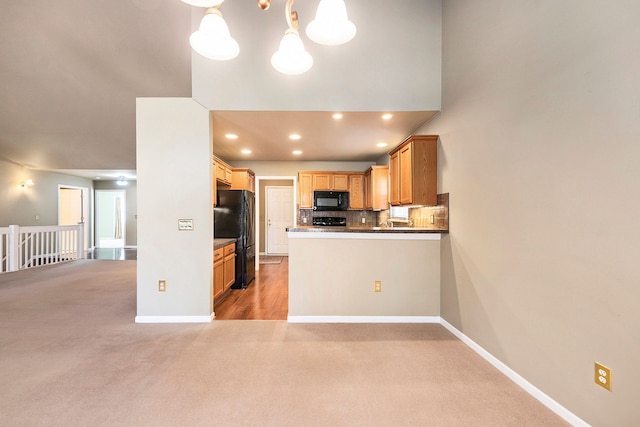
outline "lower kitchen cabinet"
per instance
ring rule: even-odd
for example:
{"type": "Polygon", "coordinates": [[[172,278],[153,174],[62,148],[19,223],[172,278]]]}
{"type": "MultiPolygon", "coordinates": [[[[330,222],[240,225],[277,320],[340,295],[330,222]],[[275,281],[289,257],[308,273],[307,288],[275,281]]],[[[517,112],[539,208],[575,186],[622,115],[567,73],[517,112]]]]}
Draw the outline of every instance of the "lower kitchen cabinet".
{"type": "Polygon", "coordinates": [[[219,248],[214,251],[213,274],[213,286],[214,290],[213,294],[214,300],[220,296],[224,291],[224,287],[225,283],[224,278],[224,252],[223,248],[219,248]]]}
{"type": "Polygon", "coordinates": [[[219,248],[214,251],[214,261],[213,265],[214,271],[214,278],[213,282],[214,294],[213,293],[214,300],[218,298],[235,283],[235,243],[231,243],[219,248]]]}
{"type": "Polygon", "coordinates": [[[230,288],[235,282],[235,243],[228,245],[224,247],[224,258],[223,262],[224,278],[224,291],[230,288]]]}

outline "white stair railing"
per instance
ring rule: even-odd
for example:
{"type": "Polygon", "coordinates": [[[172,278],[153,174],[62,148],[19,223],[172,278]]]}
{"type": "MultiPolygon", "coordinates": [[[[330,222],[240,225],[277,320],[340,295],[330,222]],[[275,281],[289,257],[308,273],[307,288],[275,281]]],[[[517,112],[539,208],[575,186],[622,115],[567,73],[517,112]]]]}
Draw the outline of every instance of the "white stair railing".
{"type": "Polygon", "coordinates": [[[85,258],[84,237],[84,224],[65,226],[25,226],[11,225],[7,227],[0,227],[0,273],[80,259],[85,258]]]}

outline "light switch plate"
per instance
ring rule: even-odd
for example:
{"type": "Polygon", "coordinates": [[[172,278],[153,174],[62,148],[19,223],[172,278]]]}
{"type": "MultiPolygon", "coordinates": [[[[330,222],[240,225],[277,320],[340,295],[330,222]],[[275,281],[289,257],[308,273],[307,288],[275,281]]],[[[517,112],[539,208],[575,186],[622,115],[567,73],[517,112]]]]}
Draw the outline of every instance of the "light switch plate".
{"type": "Polygon", "coordinates": [[[190,230],[194,230],[193,219],[179,219],[178,222],[178,230],[183,231],[190,230]]]}

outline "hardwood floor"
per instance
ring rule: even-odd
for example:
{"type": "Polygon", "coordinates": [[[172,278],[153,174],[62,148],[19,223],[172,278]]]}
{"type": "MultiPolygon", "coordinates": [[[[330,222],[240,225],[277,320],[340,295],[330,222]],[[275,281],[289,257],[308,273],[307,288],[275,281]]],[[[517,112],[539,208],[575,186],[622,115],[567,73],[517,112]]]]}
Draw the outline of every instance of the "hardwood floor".
{"type": "Polygon", "coordinates": [[[280,264],[261,264],[254,280],[245,290],[233,289],[228,290],[220,301],[214,301],[215,320],[286,320],[288,312],[288,257],[285,256],[280,264]]]}

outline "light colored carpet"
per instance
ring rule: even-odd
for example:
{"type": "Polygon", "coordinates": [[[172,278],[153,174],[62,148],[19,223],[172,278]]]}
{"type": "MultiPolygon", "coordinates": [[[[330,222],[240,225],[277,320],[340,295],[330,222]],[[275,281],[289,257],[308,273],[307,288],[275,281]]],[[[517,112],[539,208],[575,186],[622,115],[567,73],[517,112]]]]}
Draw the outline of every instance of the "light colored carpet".
{"type": "Polygon", "coordinates": [[[567,424],[493,368],[442,327],[431,324],[289,324],[284,321],[215,321],[210,324],[135,324],[136,261],[86,260],[0,275],[0,426],[448,426],[554,426],[567,424]]]}

